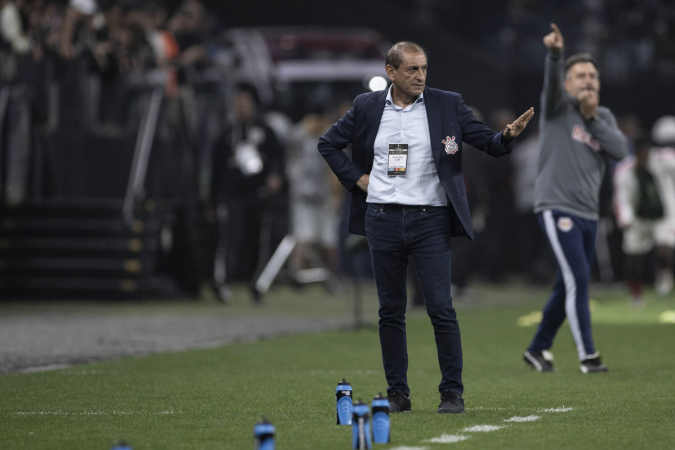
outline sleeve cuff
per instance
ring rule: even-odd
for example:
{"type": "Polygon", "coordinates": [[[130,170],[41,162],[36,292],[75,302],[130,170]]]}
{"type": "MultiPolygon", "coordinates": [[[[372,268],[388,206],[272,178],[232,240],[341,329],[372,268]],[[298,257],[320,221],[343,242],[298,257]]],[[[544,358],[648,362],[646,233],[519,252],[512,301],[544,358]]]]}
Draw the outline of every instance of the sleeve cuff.
{"type": "Polygon", "coordinates": [[[553,62],[557,62],[561,59],[562,55],[562,52],[557,54],[549,51],[550,58],[553,62]]]}
{"type": "Polygon", "coordinates": [[[504,137],[503,130],[500,134],[500,142],[504,148],[505,149],[509,151],[513,150],[517,138],[514,138],[509,141],[506,141],[504,137]]]}

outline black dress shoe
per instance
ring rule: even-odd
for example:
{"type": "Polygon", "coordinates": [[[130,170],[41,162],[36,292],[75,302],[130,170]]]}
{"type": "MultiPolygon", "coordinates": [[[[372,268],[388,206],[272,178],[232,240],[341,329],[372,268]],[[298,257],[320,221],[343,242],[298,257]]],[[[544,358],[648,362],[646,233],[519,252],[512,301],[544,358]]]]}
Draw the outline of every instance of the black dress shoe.
{"type": "Polygon", "coordinates": [[[390,404],[389,409],[389,413],[404,412],[411,412],[411,402],[409,396],[405,394],[405,392],[401,390],[393,390],[387,393],[387,398],[390,404]]]}
{"type": "Polygon", "coordinates": [[[437,413],[441,413],[460,414],[465,412],[464,402],[462,396],[450,390],[446,390],[441,392],[441,402],[437,411],[437,413]]]}

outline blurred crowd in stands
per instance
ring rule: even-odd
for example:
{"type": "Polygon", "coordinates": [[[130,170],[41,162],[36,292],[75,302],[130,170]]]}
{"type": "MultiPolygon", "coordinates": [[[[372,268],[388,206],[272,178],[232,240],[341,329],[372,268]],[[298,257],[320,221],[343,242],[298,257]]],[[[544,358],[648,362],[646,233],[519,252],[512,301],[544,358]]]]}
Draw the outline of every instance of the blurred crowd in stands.
{"type": "MultiPolygon", "coordinates": [[[[607,81],[627,83],[642,75],[667,78],[675,75],[675,3],[671,0],[583,0],[561,1],[531,0],[512,0],[504,2],[490,2],[490,14],[483,14],[452,24],[459,34],[479,44],[507,54],[510,60],[523,72],[538,68],[546,50],[541,44],[541,37],[547,33],[550,21],[555,21],[566,34],[566,46],[570,54],[583,50],[592,53],[600,63],[600,71],[607,81]]],[[[470,4],[457,0],[416,0],[414,8],[416,22],[428,26],[431,22],[441,26],[446,17],[469,17],[470,4]]]]}
{"type": "MultiPolygon", "coordinates": [[[[344,248],[359,248],[348,241],[345,229],[345,194],[316,150],[317,140],[351,105],[337,96],[305,110],[303,119],[294,124],[288,113],[274,108],[274,98],[265,98],[264,88],[236,74],[237,58],[224,36],[225,26],[200,0],[187,0],[170,8],[162,1],[64,0],[0,0],[0,85],[24,85],[30,87],[33,125],[49,134],[75,129],[97,136],[133,136],[146,101],[139,101],[146,87],[161,87],[165,98],[155,140],[155,154],[150,162],[147,197],[179,199],[185,210],[190,236],[187,240],[194,258],[209,261],[200,271],[202,278],[210,278],[221,299],[228,299],[230,280],[251,280],[262,269],[285,234],[292,233],[299,242],[290,264],[297,269],[311,267],[316,256],[332,271],[343,274],[363,269],[344,248]],[[197,230],[206,223],[218,230],[205,239],[197,230]],[[59,85],[60,105],[53,107],[54,84],[59,85]]],[[[581,0],[570,2],[511,0],[505,21],[494,13],[484,20],[499,20],[498,27],[485,27],[482,44],[508,51],[520,70],[542,69],[545,51],[540,39],[548,29],[549,8],[585,9],[582,22],[575,13],[556,21],[569,37],[571,51],[582,48],[599,56],[602,77],[624,80],[639,72],[675,78],[675,1],[581,0]]],[[[477,242],[456,239],[453,280],[461,291],[475,274],[491,282],[501,282],[514,273],[525,274],[531,282],[548,282],[556,265],[532,213],[534,179],[537,173],[538,139],[536,130],[521,138],[511,158],[493,160],[467,148],[464,152],[464,171],[477,242]]],[[[613,218],[611,174],[608,170],[598,241],[598,278],[610,282],[621,277],[621,238],[613,218]]],[[[415,20],[433,24],[443,14],[461,10],[461,1],[418,0],[415,20]]],[[[495,105],[494,111],[473,112],[495,130],[501,130],[516,117],[511,109],[495,105]]],[[[617,118],[630,140],[649,135],[651,125],[627,113],[617,118]]],[[[67,190],[58,180],[41,184],[34,196],[86,196],[89,192],[67,190]]],[[[125,186],[128,172],[120,171],[125,186]]],[[[90,142],[83,152],[95,151],[90,142]]]]}
{"type": "MultiPolygon", "coordinates": [[[[171,66],[181,69],[203,66],[213,62],[208,40],[218,26],[215,16],[206,13],[204,5],[198,1],[187,1],[171,14],[164,2],[157,1],[137,2],[82,0],[67,2],[55,0],[2,0],[1,5],[0,21],[2,33],[2,56],[4,62],[11,61],[10,56],[31,58],[35,61],[41,61],[47,57],[55,57],[66,61],[78,58],[86,59],[92,69],[107,77],[129,73],[135,70],[171,66]]],[[[13,80],[11,67],[4,63],[3,81],[13,80]]]]}
{"type": "MultiPolygon", "coordinates": [[[[606,81],[629,82],[639,75],[648,74],[665,78],[675,76],[675,2],[668,0],[579,0],[572,2],[564,2],[566,13],[559,21],[573,38],[567,45],[572,53],[583,50],[590,52],[598,58],[601,72],[606,81]]],[[[555,8],[560,8],[562,2],[549,2],[533,0],[514,0],[509,3],[506,25],[500,32],[500,39],[525,61],[529,60],[528,56],[540,56],[542,51],[539,38],[542,34],[542,28],[546,23],[545,17],[550,17],[555,8]]]]}

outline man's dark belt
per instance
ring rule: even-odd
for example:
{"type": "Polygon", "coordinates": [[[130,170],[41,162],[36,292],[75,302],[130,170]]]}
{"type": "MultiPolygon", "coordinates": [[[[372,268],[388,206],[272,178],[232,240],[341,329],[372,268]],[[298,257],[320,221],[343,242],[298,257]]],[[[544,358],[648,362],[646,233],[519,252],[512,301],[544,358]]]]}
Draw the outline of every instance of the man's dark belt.
{"type": "Polygon", "coordinates": [[[441,206],[419,205],[406,205],[394,203],[383,204],[375,203],[368,203],[368,205],[371,205],[380,210],[384,210],[386,212],[416,211],[431,210],[441,208],[447,208],[447,206],[441,206]]]}

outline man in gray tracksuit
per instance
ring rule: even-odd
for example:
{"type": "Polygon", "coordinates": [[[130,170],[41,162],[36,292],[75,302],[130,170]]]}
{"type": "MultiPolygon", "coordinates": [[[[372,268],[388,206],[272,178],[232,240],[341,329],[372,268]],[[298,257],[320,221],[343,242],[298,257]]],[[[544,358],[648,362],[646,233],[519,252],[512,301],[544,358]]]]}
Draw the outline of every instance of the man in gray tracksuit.
{"type": "Polygon", "coordinates": [[[595,62],[590,54],[577,54],[563,61],[563,38],[556,24],[551,24],[553,31],[543,39],[549,51],[546,59],[544,88],[541,99],[540,139],[541,151],[535,189],[535,212],[555,254],[558,265],[557,278],[553,291],[544,309],[542,322],[524,356],[525,362],[540,372],[553,371],[552,356],[549,350],[556,334],[564,319],[568,319],[581,364],[582,373],[607,371],[594,347],[591,330],[588,290],[591,264],[593,259],[599,207],[599,191],[605,168],[604,156],[620,159],[626,155],[628,148],[626,139],[617,127],[616,121],[609,109],[599,106],[599,78],[595,62]]]}

